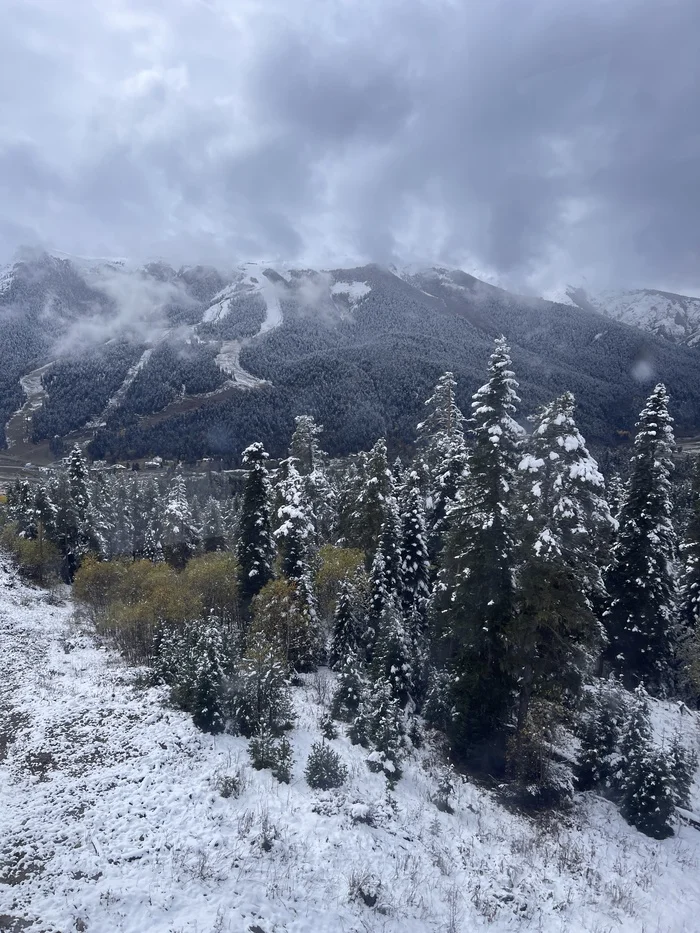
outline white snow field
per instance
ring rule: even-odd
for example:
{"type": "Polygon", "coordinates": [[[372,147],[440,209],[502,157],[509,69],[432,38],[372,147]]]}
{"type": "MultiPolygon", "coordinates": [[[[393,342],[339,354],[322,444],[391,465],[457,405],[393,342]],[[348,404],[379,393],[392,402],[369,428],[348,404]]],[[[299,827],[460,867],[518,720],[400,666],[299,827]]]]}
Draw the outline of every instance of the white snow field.
{"type": "MultiPolygon", "coordinates": [[[[303,770],[311,741],[318,738],[319,703],[328,693],[331,675],[324,671],[294,690],[299,722],[290,736],[297,761],[289,787],[250,767],[244,738],[199,734],[187,715],[168,708],[164,690],[144,686],[143,672],[128,667],[74,620],[71,602],[52,606],[45,592],[19,583],[5,560],[0,562],[0,785],[0,930],[108,933],[423,933],[471,933],[478,930],[553,933],[696,933],[700,927],[700,832],[684,824],[671,840],[653,842],[625,824],[612,805],[592,795],[579,796],[573,813],[548,828],[506,811],[487,790],[462,782],[453,798],[454,814],[439,811],[431,801],[435,785],[429,748],[414,754],[394,792],[388,792],[383,777],[367,772],[364,751],[342,738],[331,741],[349,766],[349,783],[336,792],[314,792],[304,783],[303,770]],[[223,798],[217,787],[226,775],[240,778],[241,795],[223,798]],[[378,897],[373,908],[350,895],[360,888],[378,897]]],[[[657,710],[664,728],[671,728],[678,713],[670,705],[657,710]]],[[[686,737],[696,738],[697,717],[684,714],[686,737]]]]}

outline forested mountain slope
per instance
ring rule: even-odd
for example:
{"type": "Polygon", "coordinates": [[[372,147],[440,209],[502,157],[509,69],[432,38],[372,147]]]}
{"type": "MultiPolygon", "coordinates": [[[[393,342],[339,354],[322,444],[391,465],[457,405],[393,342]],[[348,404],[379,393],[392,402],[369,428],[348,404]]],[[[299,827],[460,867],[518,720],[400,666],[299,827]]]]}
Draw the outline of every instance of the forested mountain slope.
{"type": "Polygon", "coordinates": [[[204,266],[175,270],[161,262],[137,269],[120,262],[93,265],[43,255],[27,257],[3,274],[0,289],[0,352],[7,363],[0,373],[0,431],[25,400],[19,378],[49,360],[57,360],[42,376],[45,398],[28,423],[23,459],[31,459],[31,443],[93,430],[92,456],[126,459],[156,454],[190,460],[213,454],[234,463],[248,443],[260,438],[275,456],[279,437],[289,434],[295,414],[311,413],[326,426],[326,444],[334,456],[369,446],[378,435],[386,435],[396,450],[411,442],[422,400],[441,372],[449,369],[456,374],[462,405],[476,388],[494,336],[503,332],[511,343],[526,413],[566,388],[575,392],[584,433],[596,444],[616,443],[630,431],[641,402],[656,380],[669,385],[679,435],[700,431],[700,374],[694,350],[601,316],[592,306],[577,307],[513,295],[458,271],[435,268],[400,270],[370,266],[321,272],[249,263],[225,273],[204,266]]]}

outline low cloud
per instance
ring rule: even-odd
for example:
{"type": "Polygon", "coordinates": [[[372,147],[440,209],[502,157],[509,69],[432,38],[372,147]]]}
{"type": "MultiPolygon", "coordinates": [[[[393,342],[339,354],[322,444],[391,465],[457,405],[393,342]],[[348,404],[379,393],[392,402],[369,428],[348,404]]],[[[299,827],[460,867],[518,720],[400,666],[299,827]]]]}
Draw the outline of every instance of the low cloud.
{"type": "Polygon", "coordinates": [[[110,0],[98,3],[9,0],[0,9],[0,76],[6,90],[0,139],[0,255],[7,259],[21,242],[85,253],[225,264],[244,259],[283,258],[327,268],[340,256],[351,261],[424,259],[455,264],[477,274],[484,270],[506,287],[537,293],[562,285],[631,285],[700,290],[700,197],[697,192],[700,121],[698,106],[700,6],[694,1],[610,0],[467,2],[460,0],[315,0],[224,3],[219,0],[110,0]]]}

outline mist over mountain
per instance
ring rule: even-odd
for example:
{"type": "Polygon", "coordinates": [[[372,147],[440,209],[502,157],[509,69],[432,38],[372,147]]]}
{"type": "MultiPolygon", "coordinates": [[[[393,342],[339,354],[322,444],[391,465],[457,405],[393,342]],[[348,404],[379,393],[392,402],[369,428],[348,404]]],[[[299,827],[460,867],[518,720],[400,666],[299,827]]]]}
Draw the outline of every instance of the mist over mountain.
{"type": "Polygon", "coordinates": [[[432,266],[377,266],[312,270],[282,264],[246,263],[225,270],[199,265],[176,269],[162,262],[137,267],[124,260],[82,260],[28,252],[0,276],[0,351],[6,363],[0,373],[0,425],[19,455],[30,460],[38,456],[37,447],[50,441],[55,454],[63,437],[90,440],[90,452],[97,458],[135,459],[156,454],[185,460],[214,455],[236,463],[242,449],[258,438],[278,454],[296,415],[309,412],[325,425],[324,442],[332,455],[369,447],[377,436],[386,435],[397,450],[412,442],[424,400],[441,372],[452,369],[458,379],[460,404],[467,410],[495,336],[504,333],[510,343],[521,388],[521,420],[549,398],[570,388],[578,398],[580,425],[593,443],[616,444],[628,437],[643,398],[656,380],[668,383],[679,435],[700,431],[700,375],[693,345],[700,300],[649,292],[628,293],[627,304],[571,290],[568,304],[515,295],[458,270],[432,266]]]}

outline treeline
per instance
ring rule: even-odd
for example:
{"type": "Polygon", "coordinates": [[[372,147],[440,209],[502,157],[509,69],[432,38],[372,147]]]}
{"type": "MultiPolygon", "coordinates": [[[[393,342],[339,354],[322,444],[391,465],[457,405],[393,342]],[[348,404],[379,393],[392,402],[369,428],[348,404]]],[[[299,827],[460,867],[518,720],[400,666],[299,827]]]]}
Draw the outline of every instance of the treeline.
{"type": "MultiPolygon", "coordinates": [[[[368,766],[385,774],[390,785],[400,779],[402,762],[428,728],[443,736],[454,764],[501,777],[514,799],[528,807],[565,806],[575,789],[595,788],[618,802],[625,817],[642,831],[661,837],[672,832],[675,809],[686,801],[696,762],[679,735],[660,748],[652,737],[649,694],[696,703],[700,690],[700,470],[682,509],[674,511],[672,422],[666,388],[657,384],[639,416],[627,478],[611,477],[608,486],[577,425],[574,397],[568,391],[536,410],[529,435],[519,426],[517,386],[506,341],[499,337],[489,360],[487,381],[474,393],[468,421],[461,412],[454,374],[444,372],[427,402],[411,455],[390,465],[383,437],[367,452],[331,462],[319,445],[320,430],[312,416],[298,416],[287,457],[271,472],[263,444],[253,442],[244,453],[247,480],[241,500],[197,502],[178,473],[165,491],[121,478],[106,492],[104,475],[91,475],[78,449],[51,489],[18,484],[7,496],[12,538],[22,547],[43,537],[57,550],[66,579],[75,576],[76,593],[96,619],[135,658],[147,662],[203,729],[230,729],[249,737],[255,763],[287,775],[290,750],[285,734],[294,716],[289,692],[296,678],[325,664],[338,673],[322,729],[330,739],[340,727],[367,750],[368,766]],[[575,768],[560,751],[571,728],[579,737],[581,752],[575,768]],[[210,587],[224,596],[204,597],[210,587]]],[[[342,780],[342,764],[318,748],[311,780],[342,780]]]]}

